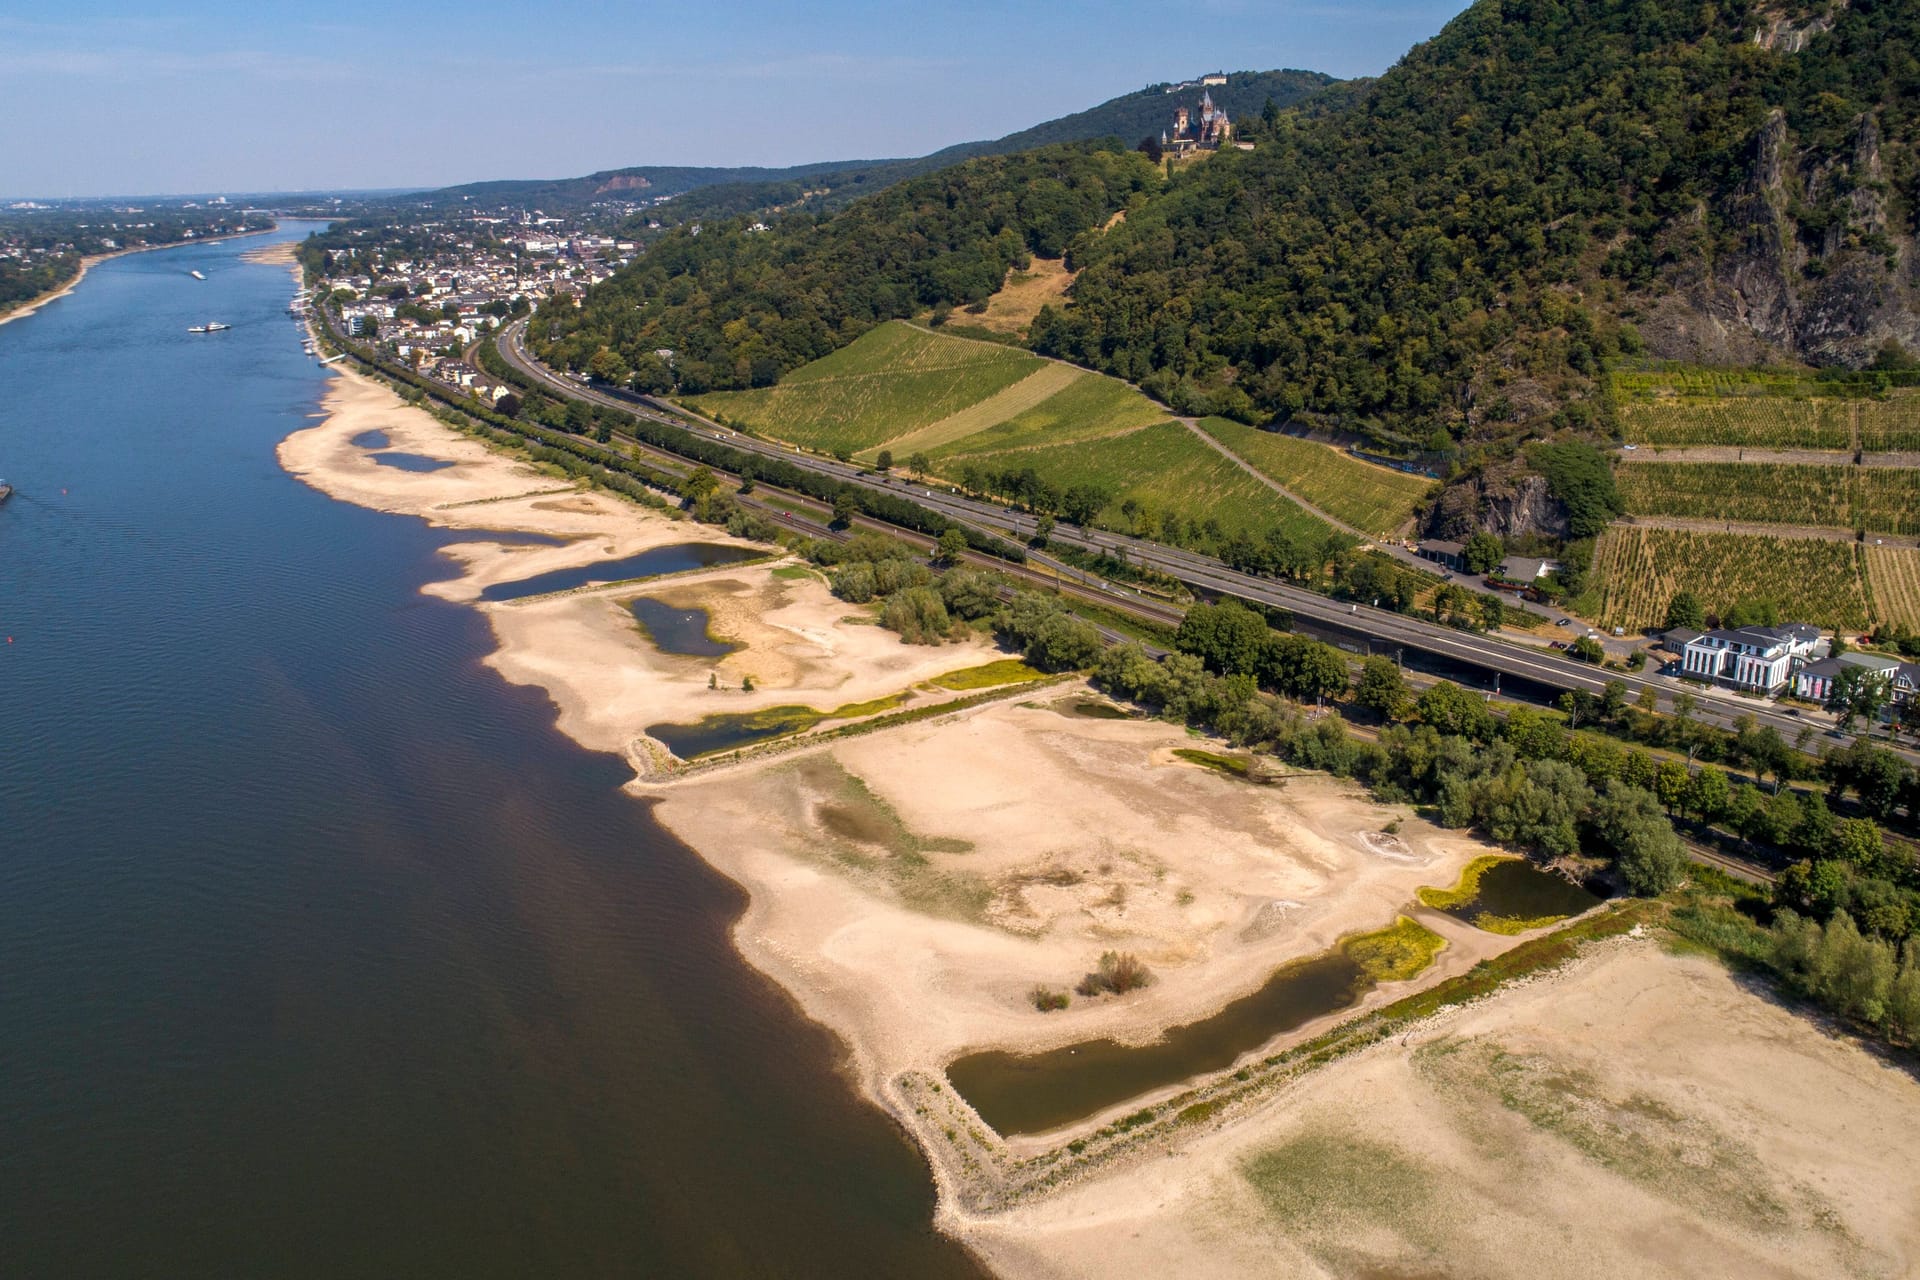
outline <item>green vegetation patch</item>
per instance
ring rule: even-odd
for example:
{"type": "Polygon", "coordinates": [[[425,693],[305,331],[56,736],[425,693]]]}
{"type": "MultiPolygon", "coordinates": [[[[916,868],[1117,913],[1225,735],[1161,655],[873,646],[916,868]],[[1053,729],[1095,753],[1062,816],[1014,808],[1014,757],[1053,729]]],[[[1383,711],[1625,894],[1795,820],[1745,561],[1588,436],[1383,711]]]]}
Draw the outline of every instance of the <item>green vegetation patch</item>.
{"type": "Polygon", "coordinates": [[[929,855],[970,853],[975,846],[965,839],[921,836],[906,825],[897,812],[862,780],[829,755],[817,755],[792,766],[809,791],[820,797],[814,814],[830,838],[816,848],[835,864],[886,885],[906,907],[932,915],[978,922],[983,921],[993,890],[980,875],[936,868],[929,855]]]}
{"type": "Polygon", "coordinates": [[[786,581],[813,580],[824,581],[824,576],[812,568],[802,565],[786,565],[777,567],[770,572],[775,579],[786,581]]]}
{"type": "Polygon", "coordinates": [[[1363,974],[1374,983],[1410,980],[1428,968],[1446,945],[1445,939],[1437,933],[1409,917],[1400,916],[1388,927],[1351,937],[1342,944],[1342,950],[1359,965],[1363,974]]]}
{"type": "Polygon", "coordinates": [[[954,691],[964,691],[1031,682],[1045,678],[1046,674],[1018,659],[1005,659],[936,676],[927,683],[939,688],[954,691]]]}
{"type": "Polygon", "coordinates": [[[1251,766],[1248,757],[1222,754],[1195,748],[1175,748],[1172,753],[1180,759],[1243,781],[1249,779],[1251,766]]]}
{"type": "Polygon", "coordinates": [[[1263,474],[1335,518],[1377,538],[1391,537],[1408,524],[1418,503],[1434,488],[1433,480],[1366,463],[1333,446],[1253,428],[1224,418],[1210,417],[1199,422],[1202,429],[1263,474]]]}
{"type": "Polygon", "coordinates": [[[1770,1185],[1757,1152],[1704,1116],[1685,1113],[1668,1100],[1635,1091],[1617,1092],[1584,1067],[1548,1054],[1514,1052],[1489,1037],[1464,1041],[1442,1040],[1415,1050],[1411,1064],[1445,1096],[1472,1107],[1485,1097],[1594,1162],[1665,1199],[1718,1215],[1730,1215],[1748,1230],[1772,1231],[1838,1221],[1838,1215],[1808,1188],[1783,1189],[1770,1185]]]}
{"type": "Polygon", "coordinates": [[[1308,1247],[1325,1261],[1339,1262],[1353,1274],[1395,1275],[1391,1267],[1354,1266],[1358,1259],[1330,1256],[1328,1249],[1347,1250],[1335,1242],[1361,1235],[1370,1241],[1395,1240],[1395,1253],[1435,1253],[1445,1234],[1439,1171],[1394,1146],[1363,1135],[1315,1127],[1253,1157],[1242,1168],[1242,1175],[1258,1194],[1269,1213],[1291,1233],[1301,1232],[1308,1247]]]}

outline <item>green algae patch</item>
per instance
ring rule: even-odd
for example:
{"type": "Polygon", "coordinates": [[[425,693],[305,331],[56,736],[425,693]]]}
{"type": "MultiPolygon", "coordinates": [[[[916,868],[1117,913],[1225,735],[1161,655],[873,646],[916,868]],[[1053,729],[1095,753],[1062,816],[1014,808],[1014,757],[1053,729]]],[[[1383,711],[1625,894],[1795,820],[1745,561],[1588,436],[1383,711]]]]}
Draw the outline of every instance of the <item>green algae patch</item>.
{"type": "Polygon", "coordinates": [[[966,691],[1028,683],[1045,678],[1045,673],[1018,659],[1004,659],[977,666],[943,674],[925,682],[930,686],[951,691],[966,691]]]}
{"type": "Polygon", "coordinates": [[[1227,755],[1195,748],[1174,748],[1173,755],[1182,760],[1240,780],[1248,780],[1250,776],[1250,763],[1247,758],[1227,755]]]}
{"type": "Polygon", "coordinates": [[[1400,916],[1389,927],[1350,937],[1340,947],[1359,967],[1362,973],[1374,984],[1409,980],[1427,969],[1447,943],[1437,933],[1409,917],[1400,916]]]}
{"type": "Polygon", "coordinates": [[[1476,901],[1480,892],[1480,884],[1486,873],[1501,863],[1519,860],[1509,856],[1496,854],[1477,857],[1464,868],[1459,879],[1451,889],[1423,885],[1417,889],[1416,896],[1423,905],[1452,914],[1476,901]]]}

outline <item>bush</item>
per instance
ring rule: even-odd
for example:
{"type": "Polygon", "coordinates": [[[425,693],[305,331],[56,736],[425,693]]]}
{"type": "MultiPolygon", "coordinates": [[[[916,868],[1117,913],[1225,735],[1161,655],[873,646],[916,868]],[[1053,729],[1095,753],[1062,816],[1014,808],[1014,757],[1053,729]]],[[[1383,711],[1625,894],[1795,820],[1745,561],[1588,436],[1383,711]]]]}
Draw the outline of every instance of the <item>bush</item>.
{"type": "Polygon", "coordinates": [[[1075,989],[1081,995],[1091,997],[1109,993],[1119,995],[1143,988],[1153,981],[1152,972],[1132,953],[1118,953],[1109,951],[1102,955],[1097,969],[1085,975],[1075,989]]]}
{"type": "Polygon", "coordinates": [[[1029,994],[1029,1000],[1039,1012],[1049,1012],[1063,1010],[1069,1007],[1072,998],[1065,992],[1053,990],[1043,985],[1036,985],[1029,994]]]}
{"type": "Polygon", "coordinates": [[[938,644],[953,630],[953,623],[939,594],[929,586],[921,585],[904,589],[888,597],[881,619],[881,624],[891,630],[898,632],[908,644],[938,644]]]}

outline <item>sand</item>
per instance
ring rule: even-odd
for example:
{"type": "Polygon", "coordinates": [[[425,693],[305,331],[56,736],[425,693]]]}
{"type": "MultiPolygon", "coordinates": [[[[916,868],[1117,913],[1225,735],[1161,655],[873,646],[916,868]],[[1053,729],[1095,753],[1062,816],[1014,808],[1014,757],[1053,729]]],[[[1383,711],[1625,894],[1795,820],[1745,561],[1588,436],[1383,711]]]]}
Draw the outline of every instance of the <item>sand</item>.
{"type": "Polygon", "coordinates": [[[1909,1276],[1920,1266],[1920,1168],[1910,1156],[1920,1138],[1920,1086],[1909,1074],[1750,990],[1712,962],[1669,955],[1654,942],[1626,940],[1596,946],[1565,970],[1431,1020],[1411,1033],[1303,1078],[1248,1121],[1003,1216],[957,1224],[964,1237],[1007,1274],[1072,1277],[1154,1274],[1176,1263],[1185,1276],[1684,1277],[1909,1276]]]}
{"type": "Polygon", "coordinates": [[[664,747],[646,735],[648,726],[798,703],[825,711],[905,693],[924,703],[953,696],[916,688],[928,679],[1003,656],[985,642],[911,647],[873,624],[869,614],[833,597],[819,574],[778,573],[778,550],[557,478],[450,428],[379,383],[352,371],[334,369],[321,424],[290,436],[278,449],[284,468],[335,498],[475,534],[444,549],[462,573],[423,588],[428,595],[478,608],[488,617],[498,646],[486,662],[510,682],[541,687],[555,703],[560,729],[588,748],[624,753],[638,773],[653,774],[673,763],[664,747]],[[739,547],[771,560],[513,602],[481,602],[485,587],[686,542],[739,547]],[[719,661],[663,653],[648,641],[625,607],[640,594],[713,611],[714,633],[742,643],[743,648],[719,661]],[[391,450],[454,463],[445,469],[416,473],[376,463],[373,455],[391,450]],[[560,546],[518,545],[486,537],[489,531],[533,533],[567,540],[560,546]],[[384,448],[356,446],[354,438],[369,430],[385,433],[384,448]],[[747,675],[757,687],[749,694],[740,688],[747,675]]]}

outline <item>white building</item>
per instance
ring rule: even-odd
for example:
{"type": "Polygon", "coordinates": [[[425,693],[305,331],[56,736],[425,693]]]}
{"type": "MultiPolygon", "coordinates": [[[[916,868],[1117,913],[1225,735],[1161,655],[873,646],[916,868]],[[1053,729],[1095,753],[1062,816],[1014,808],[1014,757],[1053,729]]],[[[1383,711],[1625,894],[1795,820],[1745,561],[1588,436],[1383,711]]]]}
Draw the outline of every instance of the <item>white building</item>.
{"type": "Polygon", "coordinates": [[[1683,672],[1685,676],[1770,695],[1784,689],[1797,666],[1813,656],[1822,639],[1820,630],[1805,623],[1793,623],[1775,627],[1752,627],[1711,631],[1686,643],[1683,650],[1683,672]]]}
{"type": "Polygon", "coordinates": [[[1902,664],[1896,659],[1873,654],[1853,652],[1812,663],[1801,668],[1794,677],[1794,691],[1797,696],[1823,704],[1827,701],[1840,674],[1850,668],[1866,671],[1878,682],[1892,682],[1902,664]]]}

